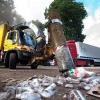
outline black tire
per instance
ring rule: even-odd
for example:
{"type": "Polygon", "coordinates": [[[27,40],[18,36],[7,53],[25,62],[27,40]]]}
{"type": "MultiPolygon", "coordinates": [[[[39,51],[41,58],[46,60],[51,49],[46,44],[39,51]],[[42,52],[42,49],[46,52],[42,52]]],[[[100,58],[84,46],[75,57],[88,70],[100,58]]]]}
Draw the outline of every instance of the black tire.
{"type": "Polygon", "coordinates": [[[91,66],[91,64],[90,60],[87,60],[86,62],[86,66],[89,66],[87,67],[91,66]]]}
{"type": "Polygon", "coordinates": [[[32,63],[31,68],[32,69],[37,69],[38,65],[33,65],[32,63]]]}
{"type": "Polygon", "coordinates": [[[4,65],[5,63],[5,68],[9,68],[9,55],[7,55],[4,61],[5,62],[4,65]]]}
{"type": "Polygon", "coordinates": [[[16,61],[17,57],[16,59],[16,53],[10,53],[9,62],[9,68],[12,69],[16,69],[16,61]]]}
{"type": "Polygon", "coordinates": [[[5,68],[9,68],[9,59],[5,59],[5,68]]]}
{"type": "Polygon", "coordinates": [[[31,65],[31,69],[37,69],[38,65],[38,64],[39,63],[35,62],[31,65]]]}

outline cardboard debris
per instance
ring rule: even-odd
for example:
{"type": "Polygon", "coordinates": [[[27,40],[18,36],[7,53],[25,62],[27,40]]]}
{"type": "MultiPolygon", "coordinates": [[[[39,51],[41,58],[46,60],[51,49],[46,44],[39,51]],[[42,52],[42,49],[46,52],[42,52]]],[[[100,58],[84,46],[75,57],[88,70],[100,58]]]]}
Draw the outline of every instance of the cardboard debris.
{"type": "Polygon", "coordinates": [[[97,85],[87,92],[88,94],[96,97],[100,98],[100,92],[99,94],[100,88],[97,87],[100,87],[100,83],[99,85],[97,85]],[[97,92],[97,94],[95,93],[93,92],[97,92]]]}

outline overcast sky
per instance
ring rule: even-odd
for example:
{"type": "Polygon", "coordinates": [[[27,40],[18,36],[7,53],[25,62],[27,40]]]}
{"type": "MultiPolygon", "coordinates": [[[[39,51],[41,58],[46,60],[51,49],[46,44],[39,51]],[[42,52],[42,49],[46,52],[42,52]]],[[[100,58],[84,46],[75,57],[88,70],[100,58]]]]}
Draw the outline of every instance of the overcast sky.
{"type": "MultiPolygon", "coordinates": [[[[85,37],[84,43],[85,43],[96,46],[100,47],[100,0],[76,0],[77,2],[81,2],[83,3],[86,10],[88,14],[88,17],[87,18],[83,20],[84,24],[84,28],[82,33],[86,35],[86,39],[85,37]]],[[[27,21],[29,21],[33,19],[33,20],[37,20],[38,19],[39,21],[43,23],[45,22],[44,13],[46,7],[49,7],[50,3],[54,0],[20,0],[20,1],[18,0],[14,0],[15,6],[18,13],[22,15],[25,19],[27,21]]]]}

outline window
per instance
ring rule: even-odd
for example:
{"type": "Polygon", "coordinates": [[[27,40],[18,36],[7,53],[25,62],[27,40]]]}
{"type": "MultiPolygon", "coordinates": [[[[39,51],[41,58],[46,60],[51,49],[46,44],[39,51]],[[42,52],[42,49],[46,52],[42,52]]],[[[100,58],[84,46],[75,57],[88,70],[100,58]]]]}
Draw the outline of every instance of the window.
{"type": "Polygon", "coordinates": [[[6,39],[9,39],[15,42],[16,42],[16,33],[15,32],[11,32],[8,34],[8,38],[6,39]]]}

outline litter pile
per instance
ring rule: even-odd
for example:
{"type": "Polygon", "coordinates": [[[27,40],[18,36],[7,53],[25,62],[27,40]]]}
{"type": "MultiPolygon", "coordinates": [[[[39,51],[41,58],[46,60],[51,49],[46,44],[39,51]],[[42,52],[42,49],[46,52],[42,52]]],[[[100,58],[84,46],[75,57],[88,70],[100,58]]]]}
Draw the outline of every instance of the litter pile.
{"type": "MultiPolygon", "coordinates": [[[[16,99],[27,100],[41,100],[45,98],[49,98],[56,93],[57,93],[57,88],[59,85],[66,88],[66,89],[71,87],[72,91],[70,91],[68,97],[65,99],[72,100],[86,100],[84,95],[83,97],[81,93],[81,92],[78,90],[74,90],[76,86],[77,89],[81,89],[80,88],[87,90],[87,92],[97,85],[100,85],[100,75],[93,72],[87,71],[82,67],[80,67],[76,69],[72,69],[68,71],[68,75],[70,75],[66,78],[67,77],[63,77],[59,75],[55,76],[57,77],[52,77],[44,75],[45,76],[41,75],[37,76],[35,75],[26,80],[16,80],[12,78],[8,79],[2,82],[6,82],[6,86],[4,88],[5,92],[0,93],[0,100],[11,100],[12,98],[16,99]],[[79,95],[80,97],[80,99],[71,99],[72,95],[76,96],[73,98],[79,98],[79,95]],[[81,97],[80,95],[81,94],[81,97]]],[[[98,94],[100,97],[100,90],[99,92],[100,87],[98,90],[99,91],[98,94]]]]}

